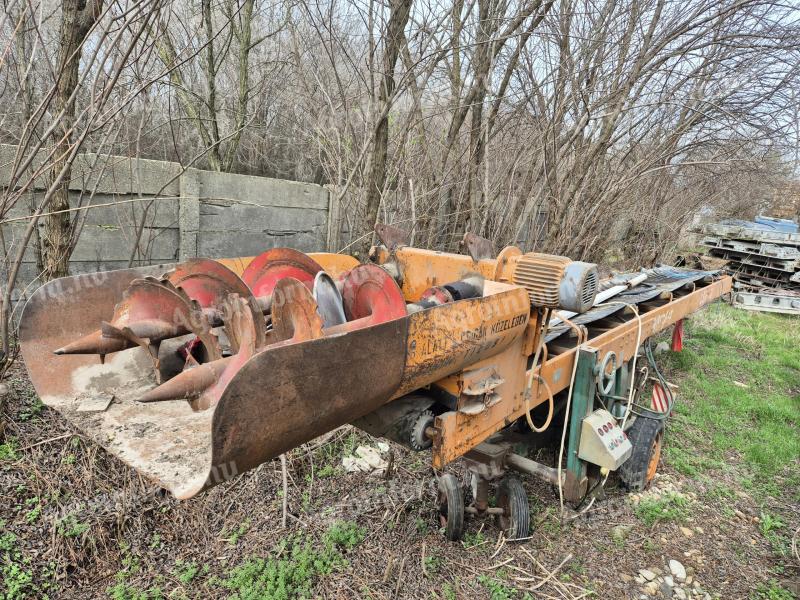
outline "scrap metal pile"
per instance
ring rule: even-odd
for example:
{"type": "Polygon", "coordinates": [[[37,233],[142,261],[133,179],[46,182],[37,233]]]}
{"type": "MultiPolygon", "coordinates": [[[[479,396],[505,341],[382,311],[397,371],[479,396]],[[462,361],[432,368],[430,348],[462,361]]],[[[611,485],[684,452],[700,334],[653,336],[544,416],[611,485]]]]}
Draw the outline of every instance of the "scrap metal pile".
{"type": "Polygon", "coordinates": [[[717,224],[706,225],[700,230],[703,235],[700,243],[711,257],[727,260],[725,269],[733,275],[735,292],[733,297],[734,305],[744,309],[792,314],[800,314],[800,233],[794,221],[758,216],[755,221],[727,220],[717,224]]]}
{"type": "Polygon", "coordinates": [[[467,234],[464,239],[469,256],[411,248],[404,233],[387,226],[376,227],[382,244],[373,248],[367,265],[350,256],[276,248],[255,257],[222,260],[196,259],[174,265],[146,267],[59,279],[45,284],[28,300],[20,327],[20,342],[26,366],[39,396],[95,441],[179,498],[188,498],[347,423],[417,450],[430,450],[432,466],[438,470],[462,455],[478,480],[476,502],[465,508],[453,476],[440,476],[440,506],[451,540],[460,535],[464,513],[498,515],[516,536],[527,536],[527,500],[519,482],[503,475],[510,468],[543,477],[564,489],[564,498],[577,503],[596,487],[599,469],[618,469],[627,485],[642,487],[656,471],[660,438],[641,441],[643,435],[660,436],[668,411],[646,404],[634,410],[641,376],[635,362],[648,338],[668,327],[731,289],[730,279],[713,272],[661,267],[600,281],[596,265],[507,247],[496,255],[487,240],[467,234]],[[566,468],[546,466],[515,454],[499,437],[526,421],[532,434],[556,425],[570,431],[568,440],[560,435],[566,468]],[[499,478],[499,507],[488,507],[488,482],[499,478]]]}

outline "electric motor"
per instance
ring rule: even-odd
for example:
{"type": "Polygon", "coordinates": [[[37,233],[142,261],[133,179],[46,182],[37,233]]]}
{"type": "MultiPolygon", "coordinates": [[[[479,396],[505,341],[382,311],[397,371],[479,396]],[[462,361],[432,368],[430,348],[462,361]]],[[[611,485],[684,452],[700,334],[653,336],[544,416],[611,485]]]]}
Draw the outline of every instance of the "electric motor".
{"type": "Polygon", "coordinates": [[[584,312],[593,306],[597,292],[599,277],[596,264],[576,261],[560,256],[538,253],[528,253],[515,257],[511,282],[526,288],[532,305],[553,308],[558,308],[578,313],[584,312]]]}

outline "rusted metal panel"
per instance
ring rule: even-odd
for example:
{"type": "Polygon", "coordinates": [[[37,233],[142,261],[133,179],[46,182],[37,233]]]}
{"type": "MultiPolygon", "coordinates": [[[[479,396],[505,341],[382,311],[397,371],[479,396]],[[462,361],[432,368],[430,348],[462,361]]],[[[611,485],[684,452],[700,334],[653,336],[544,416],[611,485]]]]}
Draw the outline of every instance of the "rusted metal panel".
{"type": "Polygon", "coordinates": [[[112,316],[115,304],[133,279],[164,273],[172,265],[164,265],[64,278],[47,283],[36,291],[26,305],[20,325],[20,345],[31,380],[44,404],[59,411],[69,422],[106,449],[163,486],[176,492],[200,472],[207,475],[211,459],[211,411],[194,412],[186,402],[172,402],[150,405],[135,402],[137,398],[156,383],[151,360],[144,349],[136,348],[110,356],[102,365],[97,356],[81,355],[53,356],[53,350],[97,328],[99,315],[112,316]],[[84,412],[79,410],[86,398],[111,395],[114,401],[103,412],[84,412]]]}
{"type": "Polygon", "coordinates": [[[257,354],[239,371],[227,387],[214,412],[213,427],[213,472],[233,465],[238,472],[242,472],[339,426],[364,416],[384,404],[395,394],[402,378],[407,330],[407,318],[401,318],[340,336],[326,337],[257,354]]]}
{"type": "MultiPolygon", "coordinates": [[[[478,362],[471,366],[472,371],[488,368],[497,373],[503,381],[491,391],[499,397],[496,402],[477,414],[470,414],[460,411],[445,412],[437,417],[435,423],[436,435],[433,442],[432,461],[434,468],[441,469],[444,465],[467,452],[499,430],[513,422],[509,415],[524,408],[525,372],[527,357],[523,351],[524,337],[519,335],[502,352],[478,362]]],[[[459,392],[464,387],[459,374],[448,378],[443,382],[446,389],[459,392]]]]}
{"type": "Polygon", "coordinates": [[[408,232],[402,229],[386,224],[376,224],[375,231],[383,245],[391,251],[392,251],[400,247],[409,245],[410,241],[410,236],[408,232]]]}
{"type": "Polygon", "coordinates": [[[496,254],[493,243],[485,238],[472,233],[466,233],[463,238],[462,242],[466,247],[470,255],[475,262],[483,259],[494,259],[496,254]]]}
{"type": "Polygon", "coordinates": [[[530,307],[525,291],[521,288],[487,280],[483,298],[466,300],[440,306],[409,315],[407,359],[403,381],[397,395],[402,395],[431,383],[481,360],[499,353],[516,340],[521,339],[528,322],[530,307]]]}
{"type": "MultiPolygon", "coordinates": [[[[307,255],[322,267],[328,273],[335,278],[353,268],[359,264],[358,260],[352,256],[343,254],[329,253],[308,253],[307,255]]],[[[234,258],[214,259],[218,262],[222,264],[238,275],[241,276],[246,269],[255,257],[238,257],[234,258]]]]}
{"type": "Polygon", "coordinates": [[[376,251],[376,259],[379,264],[387,263],[394,259],[399,267],[402,278],[402,291],[407,301],[412,302],[418,301],[424,292],[434,286],[452,282],[462,280],[475,273],[479,274],[488,279],[495,279],[496,259],[486,259],[475,262],[470,256],[452,254],[415,248],[402,247],[390,254],[386,248],[380,246],[376,251]]]}
{"type": "Polygon", "coordinates": [[[170,269],[162,266],[127,270],[50,282],[37,291],[26,306],[20,333],[22,349],[31,378],[43,402],[57,410],[93,440],[180,498],[185,498],[329,430],[367,414],[390,399],[401,381],[405,359],[407,318],[310,341],[267,350],[248,359],[228,383],[216,408],[195,411],[184,399],[147,404],[137,401],[156,384],[151,360],[144,349],[136,348],[111,355],[104,365],[92,355],[52,356],[52,350],[92,330],[102,315],[111,315],[117,300],[132,280],[170,269]],[[114,397],[106,411],[86,412],[78,411],[87,397],[114,397]]]}

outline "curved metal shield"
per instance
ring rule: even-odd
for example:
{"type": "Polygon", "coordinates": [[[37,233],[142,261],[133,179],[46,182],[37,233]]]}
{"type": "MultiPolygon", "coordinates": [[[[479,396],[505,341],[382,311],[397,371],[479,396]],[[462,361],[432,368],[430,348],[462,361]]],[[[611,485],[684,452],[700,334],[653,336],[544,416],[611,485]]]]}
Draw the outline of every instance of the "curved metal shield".
{"type": "MultiPolygon", "coordinates": [[[[256,355],[244,365],[227,387],[214,412],[213,427],[213,458],[209,478],[201,487],[210,487],[220,482],[219,478],[252,468],[324,433],[365,415],[389,401],[400,384],[405,360],[407,318],[402,318],[339,335],[331,336],[267,350],[256,355]]],[[[196,489],[185,492],[189,496],[201,491],[196,489]]]]}
{"type": "MultiPolygon", "coordinates": [[[[104,365],[93,355],[52,356],[52,350],[95,329],[104,316],[112,314],[115,304],[133,280],[165,272],[165,267],[159,266],[65,278],[51,282],[36,291],[24,310],[20,332],[21,350],[33,384],[44,403],[60,412],[71,423],[104,448],[181,499],[189,497],[304,442],[367,413],[390,399],[402,376],[406,344],[406,319],[402,319],[347,333],[266,349],[247,358],[225,387],[218,404],[206,410],[195,410],[183,399],[146,403],[136,401],[157,385],[150,358],[142,347],[111,354],[104,365]],[[105,410],[85,412],[87,400],[105,396],[111,402],[105,410]]],[[[235,314],[245,316],[243,305],[235,314]]]]}
{"type": "Polygon", "coordinates": [[[306,254],[290,248],[273,248],[259,255],[251,261],[242,274],[242,278],[256,297],[265,297],[271,295],[275,286],[279,280],[288,277],[292,277],[311,287],[315,274],[322,270],[321,266],[306,254]]]}
{"type": "Polygon", "coordinates": [[[315,276],[313,288],[313,296],[317,303],[317,309],[319,314],[323,321],[323,326],[326,328],[342,324],[346,322],[346,318],[344,312],[342,297],[332,278],[325,271],[321,271],[315,276]]]}

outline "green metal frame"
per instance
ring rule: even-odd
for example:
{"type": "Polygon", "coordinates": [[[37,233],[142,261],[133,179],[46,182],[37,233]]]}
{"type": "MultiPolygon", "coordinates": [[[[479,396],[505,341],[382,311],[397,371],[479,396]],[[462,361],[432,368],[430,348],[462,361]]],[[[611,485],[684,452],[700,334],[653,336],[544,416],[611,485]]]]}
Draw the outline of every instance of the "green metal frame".
{"type": "Polygon", "coordinates": [[[581,430],[581,424],[584,418],[594,410],[594,399],[596,387],[597,350],[593,348],[579,348],[577,358],[577,364],[574,383],[572,389],[572,396],[570,412],[566,468],[566,480],[564,490],[565,498],[571,502],[578,502],[585,496],[588,484],[586,463],[578,458],[581,430]]]}
{"type": "MultiPolygon", "coordinates": [[[[579,502],[585,497],[588,488],[587,463],[578,457],[582,423],[583,419],[594,410],[594,402],[600,366],[598,351],[590,347],[579,349],[577,367],[572,394],[568,437],[566,473],[565,498],[571,502],[579,502]]],[[[619,357],[620,362],[613,375],[615,383],[611,398],[620,398],[627,394],[629,382],[629,364],[619,357]]]]}

